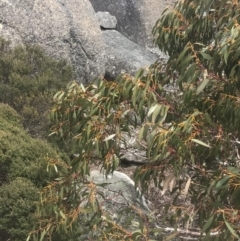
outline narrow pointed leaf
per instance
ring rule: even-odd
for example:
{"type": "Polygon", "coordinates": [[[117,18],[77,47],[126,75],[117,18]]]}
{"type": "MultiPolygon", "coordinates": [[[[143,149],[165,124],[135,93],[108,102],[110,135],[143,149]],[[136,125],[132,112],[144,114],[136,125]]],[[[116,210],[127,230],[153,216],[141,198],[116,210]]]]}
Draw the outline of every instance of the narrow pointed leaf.
{"type": "Polygon", "coordinates": [[[207,79],[204,79],[198,87],[197,86],[196,95],[197,95],[201,93],[209,82],[211,80],[207,79]]]}
{"type": "Polygon", "coordinates": [[[210,146],[203,142],[197,139],[193,139],[195,138],[192,139],[190,140],[196,143],[206,147],[211,148],[210,146]]]}
{"type": "Polygon", "coordinates": [[[147,116],[149,117],[159,105],[157,104],[153,106],[149,109],[147,116]]]}
{"type": "Polygon", "coordinates": [[[113,139],[116,135],[117,134],[114,134],[110,135],[103,140],[106,141],[113,139]]]}

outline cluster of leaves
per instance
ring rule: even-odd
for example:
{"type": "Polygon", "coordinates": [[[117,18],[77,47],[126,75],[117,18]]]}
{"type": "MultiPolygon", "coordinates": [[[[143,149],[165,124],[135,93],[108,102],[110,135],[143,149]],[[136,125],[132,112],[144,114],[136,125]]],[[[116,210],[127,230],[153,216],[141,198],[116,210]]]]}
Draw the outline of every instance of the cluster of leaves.
{"type": "Polygon", "coordinates": [[[8,105],[1,103],[0,106],[0,217],[0,236],[2,241],[11,240],[21,241],[27,238],[28,234],[32,229],[34,223],[37,219],[35,214],[36,208],[36,203],[39,199],[39,191],[42,187],[47,185],[49,181],[53,180],[57,176],[55,172],[49,175],[46,168],[52,166],[60,160],[64,160],[64,162],[68,162],[68,158],[55,150],[47,143],[38,139],[33,139],[24,131],[21,119],[17,112],[8,105]]]}
{"type": "Polygon", "coordinates": [[[1,94],[0,98],[0,102],[6,103],[12,106],[23,118],[24,127],[29,130],[30,133],[35,136],[44,136],[46,133],[48,120],[46,114],[51,105],[53,93],[64,87],[72,78],[72,71],[71,67],[67,65],[66,61],[61,60],[57,61],[50,58],[46,55],[40,47],[36,46],[18,46],[12,49],[9,42],[2,39],[0,39],[0,90],[1,94]]]}
{"type": "Polygon", "coordinates": [[[133,234],[128,231],[114,222],[108,214],[104,212],[96,197],[102,194],[97,191],[97,185],[86,178],[89,173],[91,164],[98,165],[100,161],[107,172],[115,170],[119,163],[117,155],[120,150],[121,135],[122,129],[128,130],[128,122],[133,116],[126,117],[129,110],[125,106],[130,106],[130,101],[128,100],[122,102],[121,106],[118,106],[120,95],[116,94],[119,90],[121,94],[128,88],[127,98],[129,93],[134,85],[130,77],[128,83],[122,82],[122,87],[116,83],[99,80],[98,85],[92,84],[85,88],[84,86],[74,82],[69,83],[66,90],[57,93],[54,97],[56,103],[56,107],[50,114],[56,125],[53,126],[51,136],[59,135],[59,142],[63,139],[65,144],[69,146],[73,153],[79,154],[72,160],[70,167],[66,167],[68,174],[45,187],[41,194],[41,203],[39,207],[40,223],[42,228],[30,234],[34,241],[45,236],[49,238],[56,232],[74,233],[75,228],[79,226],[79,221],[92,236],[92,240],[98,240],[102,238],[114,238],[114,240],[133,240],[134,236],[145,234],[135,233],[133,234]],[[63,110],[66,115],[62,115],[63,110]],[[106,232],[106,230],[111,230],[111,232],[106,232]],[[115,110],[119,108],[119,112],[115,110]],[[119,124],[117,127],[116,122],[119,124]]]}
{"type": "MultiPolygon", "coordinates": [[[[165,171],[172,170],[177,178],[185,172],[191,181],[188,192],[189,197],[195,208],[194,224],[199,226],[204,240],[237,240],[240,236],[240,212],[240,169],[239,165],[240,101],[239,89],[240,85],[239,64],[240,34],[240,4],[235,0],[228,1],[196,0],[184,0],[177,3],[172,11],[165,13],[153,29],[156,44],[170,56],[166,65],[157,62],[150,67],[148,71],[140,70],[135,78],[125,75],[120,77],[117,82],[107,82],[101,79],[85,87],[74,82],[70,83],[64,91],[58,92],[55,96],[55,105],[51,113],[51,117],[53,125],[51,134],[68,144],[77,155],[72,161],[65,177],[51,184],[42,192],[43,200],[39,209],[39,214],[42,218],[46,217],[46,210],[52,219],[50,223],[42,222],[41,233],[52,235],[57,228],[74,230],[74,223],[80,215],[90,211],[93,215],[89,225],[95,229],[105,227],[104,233],[99,230],[99,238],[106,240],[137,240],[136,236],[149,240],[143,225],[137,234],[128,235],[123,232],[118,232],[119,236],[113,237],[117,224],[109,226],[105,223],[112,223],[111,217],[101,218],[102,212],[96,198],[96,185],[85,179],[85,175],[89,174],[90,166],[94,160],[108,172],[115,170],[119,162],[119,155],[124,142],[123,131],[131,132],[132,128],[139,128],[139,141],[144,139],[147,144],[145,153],[150,162],[138,168],[133,176],[144,192],[152,181],[160,190],[165,171]],[[170,92],[165,89],[165,85],[176,86],[176,91],[170,92]],[[83,195],[79,195],[80,190],[76,188],[75,182],[81,183],[83,195]],[[88,206],[81,207],[86,196],[88,206]],[[51,199],[53,192],[58,202],[51,199]]],[[[176,207],[179,211],[173,215],[172,222],[176,222],[181,216],[182,207],[176,207]]],[[[191,215],[185,214],[185,222],[189,222],[191,215]]],[[[176,179],[181,190],[181,179],[176,179]]],[[[177,194],[177,189],[173,188],[172,192],[177,194]]],[[[38,237],[35,232],[35,241],[38,237]]]]}

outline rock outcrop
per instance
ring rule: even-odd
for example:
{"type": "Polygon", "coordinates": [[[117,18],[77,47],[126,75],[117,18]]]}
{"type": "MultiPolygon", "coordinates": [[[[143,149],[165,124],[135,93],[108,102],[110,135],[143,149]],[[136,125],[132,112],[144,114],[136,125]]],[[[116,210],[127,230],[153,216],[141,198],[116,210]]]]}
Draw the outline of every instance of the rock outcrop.
{"type": "Polygon", "coordinates": [[[60,0],[56,1],[52,0],[0,0],[0,36],[11,41],[13,46],[19,44],[39,44],[51,57],[63,58],[73,65],[76,79],[81,82],[87,82],[98,75],[104,75],[105,58],[104,55],[104,42],[97,18],[91,4],[88,0],[60,0]]]}
{"type": "MultiPolygon", "coordinates": [[[[97,170],[92,170],[90,175],[91,180],[96,184],[105,184],[102,186],[97,186],[98,191],[104,196],[104,200],[100,194],[98,197],[98,201],[101,202],[103,210],[107,211],[109,214],[117,220],[119,220],[119,211],[123,210],[133,205],[138,211],[147,215],[150,215],[150,210],[145,199],[141,194],[138,188],[136,188],[133,180],[125,174],[121,172],[115,171],[111,174],[107,175],[107,176],[97,170]]],[[[124,216],[121,222],[124,222],[124,216]]],[[[124,225],[124,223],[121,224],[124,225]]],[[[132,227],[127,227],[130,228],[132,227]]]]}
{"type": "Polygon", "coordinates": [[[110,15],[110,13],[108,12],[98,12],[96,13],[99,23],[100,23],[100,27],[103,29],[116,29],[117,24],[117,20],[115,16],[110,15]]]}
{"type": "Polygon", "coordinates": [[[152,36],[151,31],[156,22],[160,17],[162,13],[166,6],[173,4],[174,0],[117,0],[90,0],[96,12],[101,11],[106,11],[117,18],[118,23],[117,30],[130,40],[142,46],[147,46],[152,47],[152,36]]]}
{"type": "Polygon", "coordinates": [[[139,68],[147,68],[157,60],[157,55],[154,54],[145,49],[145,48],[138,45],[124,37],[122,34],[117,31],[113,30],[106,30],[102,32],[106,43],[106,47],[105,51],[106,55],[106,69],[105,78],[108,80],[113,80],[120,74],[128,73],[132,75],[135,75],[139,68]]]}
{"type": "MultiPolygon", "coordinates": [[[[115,171],[111,174],[106,177],[103,173],[97,170],[92,170],[87,178],[95,183],[97,187],[95,191],[98,202],[101,206],[102,211],[101,216],[103,221],[107,216],[111,217],[111,220],[115,223],[122,226],[126,230],[132,232],[138,230],[140,225],[140,221],[144,216],[153,217],[152,213],[149,208],[144,197],[139,195],[139,190],[135,188],[134,181],[125,174],[121,172],[115,171]]],[[[91,229],[92,240],[100,240],[99,237],[100,235],[98,230],[91,229]]],[[[80,236],[77,240],[89,240],[89,233],[80,236]]],[[[83,207],[87,201],[81,204],[83,207]]]]}
{"type": "Polygon", "coordinates": [[[129,205],[133,205],[141,209],[145,212],[149,212],[150,210],[147,204],[145,199],[141,194],[139,190],[135,188],[135,185],[133,180],[125,174],[121,172],[117,171],[114,171],[113,173],[106,176],[106,175],[97,170],[93,170],[90,174],[91,179],[94,183],[99,184],[103,184],[101,183],[108,184],[103,187],[101,187],[103,191],[105,193],[104,197],[113,202],[120,203],[121,203],[128,206],[129,205]]]}

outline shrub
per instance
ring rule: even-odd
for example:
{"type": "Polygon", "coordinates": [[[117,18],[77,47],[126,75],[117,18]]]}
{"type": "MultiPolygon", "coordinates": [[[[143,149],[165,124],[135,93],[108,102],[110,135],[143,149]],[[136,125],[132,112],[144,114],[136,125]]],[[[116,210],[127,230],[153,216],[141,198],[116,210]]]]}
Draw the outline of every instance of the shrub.
{"type": "Polygon", "coordinates": [[[0,218],[0,237],[1,241],[13,240],[16,241],[22,241],[26,239],[29,233],[35,224],[36,219],[36,203],[39,199],[39,194],[42,188],[59,175],[63,175],[62,168],[58,168],[58,173],[54,172],[51,173],[47,171],[48,165],[50,170],[57,163],[61,162],[64,167],[69,162],[68,158],[55,149],[47,142],[39,139],[34,139],[24,130],[21,122],[21,118],[13,108],[6,104],[0,103],[0,218]]]}
{"type": "Polygon", "coordinates": [[[9,42],[8,42],[0,38],[0,102],[6,103],[13,107],[23,118],[23,125],[32,135],[40,137],[42,136],[46,137],[47,125],[48,121],[47,112],[51,105],[53,92],[62,88],[72,79],[72,68],[63,60],[54,60],[46,55],[39,46],[33,45],[35,46],[26,45],[28,46],[18,46],[13,49],[10,48],[9,42]]]}
{"type": "Polygon", "coordinates": [[[23,127],[22,122],[22,118],[20,116],[13,108],[6,104],[0,103],[0,118],[5,118],[3,119],[9,122],[14,126],[22,128],[23,127]]]}
{"type": "Polygon", "coordinates": [[[67,159],[64,155],[59,153],[55,150],[45,141],[40,140],[31,138],[24,130],[20,122],[20,118],[14,110],[8,106],[4,104],[0,104],[0,162],[1,184],[9,180],[13,180],[17,177],[24,177],[32,181],[36,186],[40,187],[45,185],[50,178],[47,169],[47,157],[55,159],[61,159],[60,156],[67,161],[67,159]]]}
{"type": "Polygon", "coordinates": [[[13,240],[16,241],[22,241],[26,240],[28,234],[31,230],[36,218],[34,215],[36,207],[36,202],[38,199],[38,190],[34,184],[30,180],[23,178],[16,178],[16,179],[8,183],[3,184],[0,188],[0,233],[1,241],[13,240]]]}

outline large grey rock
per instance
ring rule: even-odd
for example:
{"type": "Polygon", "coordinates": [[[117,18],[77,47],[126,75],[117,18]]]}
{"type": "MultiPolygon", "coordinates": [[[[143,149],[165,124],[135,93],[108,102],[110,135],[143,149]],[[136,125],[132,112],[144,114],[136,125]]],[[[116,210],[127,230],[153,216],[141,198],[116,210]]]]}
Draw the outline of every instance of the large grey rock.
{"type": "MultiPolygon", "coordinates": [[[[143,215],[153,217],[147,204],[145,198],[140,196],[140,192],[135,187],[133,180],[123,173],[122,172],[114,171],[113,174],[105,175],[98,170],[92,170],[87,178],[91,181],[96,184],[96,190],[94,198],[96,197],[101,207],[102,212],[101,215],[103,221],[107,216],[111,216],[111,220],[119,224],[125,229],[131,232],[139,229],[139,219],[143,217],[143,215]],[[133,217],[132,220],[129,220],[129,216],[133,217]],[[129,210],[130,206],[132,211],[129,210]]],[[[80,236],[78,240],[89,240],[89,235],[94,238],[90,240],[99,240],[99,230],[93,228],[90,233],[86,233],[80,236]]],[[[88,200],[85,195],[80,194],[85,201],[81,202],[81,206],[85,206],[87,204],[88,200]]],[[[83,188],[81,192],[85,193],[86,190],[83,188]]],[[[103,224],[101,231],[105,230],[103,224]]],[[[89,217],[85,216],[86,219],[90,221],[89,217]]]]}
{"type": "Polygon", "coordinates": [[[86,0],[13,0],[0,0],[0,36],[12,41],[12,45],[23,44],[38,44],[51,56],[59,58],[64,58],[73,65],[75,71],[76,79],[82,82],[87,82],[97,75],[103,75],[105,71],[104,43],[98,21],[95,13],[90,2],[86,0]]]}
{"type": "Polygon", "coordinates": [[[96,184],[107,184],[102,187],[97,187],[102,193],[105,198],[105,202],[103,202],[103,208],[113,214],[117,214],[122,208],[127,206],[132,205],[139,209],[145,213],[150,213],[150,210],[147,204],[145,199],[141,194],[139,190],[135,188],[135,185],[133,180],[125,174],[121,172],[115,171],[112,174],[106,175],[97,170],[92,170],[90,175],[91,180],[96,184]]]}
{"type": "Polygon", "coordinates": [[[115,16],[110,15],[110,13],[108,12],[97,12],[96,14],[101,27],[105,29],[115,29],[117,25],[117,20],[115,16]]]}
{"type": "Polygon", "coordinates": [[[166,6],[171,4],[177,0],[114,0],[90,0],[96,12],[101,11],[106,11],[116,17],[118,22],[117,29],[120,32],[125,36],[134,42],[140,45],[145,46],[152,46],[152,36],[151,32],[153,27],[158,19],[159,19],[162,12],[166,6]]]}
{"type": "Polygon", "coordinates": [[[105,54],[106,52],[106,73],[105,75],[106,79],[111,80],[115,79],[119,74],[129,73],[129,74],[133,75],[137,72],[139,68],[146,68],[152,64],[157,60],[157,55],[154,54],[145,49],[145,48],[138,45],[129,40],[117,31],[113,30],[107,30],[102,32],[105,39],[106,45],[105,54]]]}

